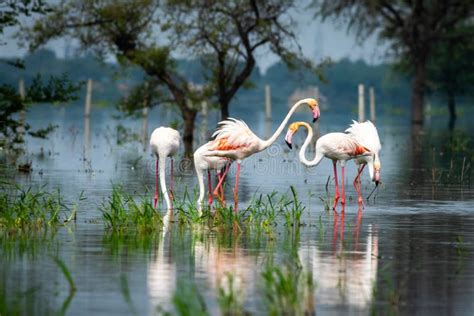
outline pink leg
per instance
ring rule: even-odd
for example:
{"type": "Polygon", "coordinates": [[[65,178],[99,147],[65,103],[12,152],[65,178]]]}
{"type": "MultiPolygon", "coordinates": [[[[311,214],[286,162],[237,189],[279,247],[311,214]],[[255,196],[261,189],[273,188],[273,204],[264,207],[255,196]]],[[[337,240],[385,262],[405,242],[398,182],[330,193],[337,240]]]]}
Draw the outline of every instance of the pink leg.
{"type": "Polygon", "coordinates": [[[219,188],[222,188],[222,184],[229,170],[230,166],[230,164],[227,164],[225,169],[224,173],[218,183],[213,193],[214,195],[214,196],[218,197],[218,192],[219,188]]]}
{"type": "MultiPolygon", "coordinates": [[[[219,188],[220,197],[220,201],[224,206],[225,204],[225,198],[223,189],[222,184],[219,188]]],[[[223,176],[222,176],[220,171],[217,171],[217,173],[218,181],[220,182],[223,176]]]]}
{"type": "Polygon", "coordinates": [[[362,205],[363,207],[363,200],[361,192],[361,179],[360,181],[361,174],[365,166],[365,164],[361,164],[363,165],[359,166],[358,173],[354,181],[354,186],[358,194],[358,203],[362,205]]]}
{"type": "Polygon", "coordinates": [[[342,187],[342,195],[341,204],[343,208],[342,209],[344,212],[344,206],[346,201],[345,198],[345,191],[344,187],[345,179],[345,167],[343,164],[341,167],[342,173],[342,177],[341,181],[342,187]]]}
{"type": "Polygon", "coordinates": [[[159,169],[158,164],[159,162],[158,157],[156,161],[155,172],[156,183],[155,188],[154,204],[154,208],[156,209],[157,201],[158,201],[159,183],[159,169]]]}
{"type": "Polygon", "coordinates": [[[207,171],[208,175],[208,188],[209,192],[208,197],[208,203],[210,207],[211,207],[213,203],[212,190],[211,175],[209,170],[207,171]]]}
{"type": "Polygon", "coordinates": [[[336,210],[336,206],[339,199],[339,195],[338,182],[337,172],[336,161],[333,161],[334,172],[335,180],[335,195],[333,207],[333,210],[336,210]]]}
{"type": "Polygon", "coordinates": [[[236,180],[234,190],[234,212],[237,213],[238,209],[238,189],[240,173],[240,162],[237,163],[237,167],[236,180]]]}

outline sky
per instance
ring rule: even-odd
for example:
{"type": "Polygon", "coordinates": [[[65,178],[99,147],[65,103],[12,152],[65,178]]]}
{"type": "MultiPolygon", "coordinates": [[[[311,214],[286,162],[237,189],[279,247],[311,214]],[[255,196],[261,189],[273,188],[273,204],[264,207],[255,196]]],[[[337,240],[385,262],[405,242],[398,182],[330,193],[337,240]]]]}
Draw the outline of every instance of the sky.
{"type": "MultiPolygon", "coordinates": [[[[301,10],[291,13],[292,17],[297,21],[296,30],[298,37],[298,41],[302,48],[303,53],[306,57],[320,59],[328,56],[334,62],[346,57],[352,60],[364,59],[368,64],[377,64],[383,62],[385,57],[386,46],[379,44],[374,36],[370,37],[361,44],[357,42],[354,35],[347,33],[345,27],[340,27],[330,21],[321,22],[315,19],[312,12],[303,12],[301,10]]],[[[4,36],[5,45],[0,46],[0,57],[21,57],[26,53],[26,49],[19,47],[16,40],[11,37],[17,30],[10,28],[5,30],[4,36]]],[[[278,61],[278,58],[269,52],[262,51],[257,57],[258,65],[261,71],[264,72],[273,64],[278,61]]],[[[54,50],[59,57],[64,57],[67,45],[67,40],[57,40],[48,44],[47,47],[54,50]]]]}

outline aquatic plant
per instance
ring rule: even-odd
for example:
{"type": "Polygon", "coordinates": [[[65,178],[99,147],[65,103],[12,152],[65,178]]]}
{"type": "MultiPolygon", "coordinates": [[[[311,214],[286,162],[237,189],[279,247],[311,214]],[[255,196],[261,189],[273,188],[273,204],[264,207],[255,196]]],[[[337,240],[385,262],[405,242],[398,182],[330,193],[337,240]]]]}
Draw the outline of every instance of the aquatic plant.
{"type": "Polygon", "coordinates": [[[220,281],[220,286],[219,284],[217,299],[219,304],[220,310],[222,315],[242,315],[246,314],[243,307],[242,298],[242,293],[235,288],[235,277],[232,273],[227,272],[224,277],[220,281]]]}
{"type": "MultiPolygon", "coordinates": [[[[196,283],[189,283],[189,281],[183,279],[178,281],[178,285],[176,290],[173,296],[172,300],[175,311],[177,315],[186,316],[200,316],[209,315],[206,304],[204,298],[201,293],[197,288],[196,283]]],[[[164,313],[167,315],[172,315],[169,313],[164,313]]]]}
{"type": "MultiPolygon", "coordinates": [[[[71,207],[67,206],[62,197],[59,190],[51,192],[44,191],[45,185],[38,189],[29,188],[25,189],[17,185],[8,185],[6,189],[0,193],[0,228],[2,228],[10,234],[59,226],[72,220],[75,215],[76,209],[76,204],[71,207]],[[61,216],[66,213],[65,217],[61,216]]],[[[81,194],[80,200],[84,199],[81,194]]]]}
{"type": "Polygon", "coordinates": [[[136,202],[132,196],[123,191],[121,186],[114,185],[112,191],[112,195],[102,204],[101,209],[105,223],[107,229],[117,232],[135,231],[143,233],[160,230],[163,223],[161,214],[155,210],[148,198],[142,197],[140,201],[136,202]]]}
{"type": "Polygon", "coordinates": [[[269,264],[262,273],[263,283],[263,291],[269,314],[272,315],[313,315],[315,310],[313,297],[314,289],[315,288],[311,272],[303,272],[299,265],[286,264],[281,267],[273,264],[269,264]]]}

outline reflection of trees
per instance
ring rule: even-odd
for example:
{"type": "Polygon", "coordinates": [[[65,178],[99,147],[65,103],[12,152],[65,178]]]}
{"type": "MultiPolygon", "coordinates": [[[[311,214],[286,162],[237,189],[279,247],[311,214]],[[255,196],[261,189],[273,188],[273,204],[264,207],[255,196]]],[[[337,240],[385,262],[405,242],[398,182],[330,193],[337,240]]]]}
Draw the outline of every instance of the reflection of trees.
{"type": "Polygon", "coordinates": [[[409,308],[409,314],[415,315],[420,313],[433,314],[463,314],[468,310],[473,310],[474,281],[473,283],[474,269],[472,263],[474,259],[474,253],[466,250],[472,245],[472,231],[470,227],[474,227],[474,217],[465,215],[454,215],[444,212],[441,216],[437,214],[413,214],[393,215],[385,220],[392,226],[398,228],[385,236],[380,252],[387,254],[394,259],[380,264],[387,267],[385,274],[379,278],[379,290],[378,299],[390,300],[389,292],[396,292],[403,304],[398,307],[403,315],[403,308],[409,308]],[[384,279],[393,280],[391,288],[385,283],[384,279]]]}

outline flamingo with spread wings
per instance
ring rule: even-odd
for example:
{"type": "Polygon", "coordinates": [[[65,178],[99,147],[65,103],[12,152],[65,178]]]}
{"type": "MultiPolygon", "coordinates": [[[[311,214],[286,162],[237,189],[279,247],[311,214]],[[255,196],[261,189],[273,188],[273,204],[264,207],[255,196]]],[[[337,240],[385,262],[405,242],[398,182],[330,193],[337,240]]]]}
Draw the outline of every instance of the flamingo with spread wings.
{"type": "Polygon", "coordinates": [[[372,122],[368,121],[361,123],[354,121],[353,122],[347,130],[346,128],[346,133],[355,139],[363,146],[369,149],[374,155],[365,155],[353,160],[358,166],[358,172],[356,177],[354,180],[354,186],[358,194],[358,202],[363,205],[360,176],[365,166],[370,163],[369,172],[370,179],[375,182],[375,185],[378,186],[380,179],[380,171],[381,167],[379,155],[381,149],[381,145],[378,133],[376,128],[372,122]]]}
{"type": "Polygon", "coordinates": [[[324,157],[331,159],[333,162],[335,181],[335,197],[333,207],[334,211],[340,197],[339,193],[337,171],[336,165],[339,160],[341,165],[342,181],[342,192],[341,205],[345,206],[344,176],[345,168],[345,162],[352,159],[358,159],[364,156],[374,155],[370,150],[361,145],[356,139],[345,133],[331,133],[321,136],[317,141],[315,146],[316,150],[314,160],[308,161],[305,156],[306,150],[312,139],[313,135],[312,128],[306,122],[294,122],[289,127],[285,139],[289,147],[292,148],[292,137],[298,130],[302,126],[306,128],[308,132],[306,139],[299,153],[299,158],[302,163],[309,167],[317,166],[324,157]]]}
{"type": "MultiPolygon", "coordinates": [[[[313,115],[313,123],[319,118],[320,114],[318,103],[314,98],[307,98],[299,101],[294,104],[283,121],[273,135],[267,140],[262,140],[252,132],[245,122],[231,118],[230,119],[219,122],[220,127],[213,135],[214,139],[209,146],[209,151],[205,156],[212,156],[225,157],[237,161],[237,170],[234,191],[234,211],[237,212],[238,204],[238,188],[241,164],[242,160],[254,154],[264,150],[273,144],[284,129],[290,118],[300,105],[307,104],[310,108],[313,115]]],[[[220,185],[223,180],[221,178],[220,185]]]]}

